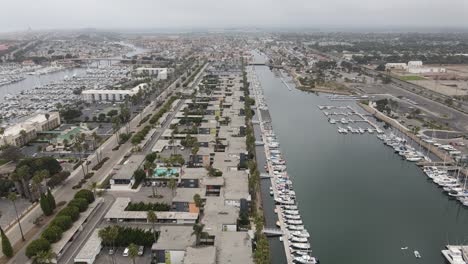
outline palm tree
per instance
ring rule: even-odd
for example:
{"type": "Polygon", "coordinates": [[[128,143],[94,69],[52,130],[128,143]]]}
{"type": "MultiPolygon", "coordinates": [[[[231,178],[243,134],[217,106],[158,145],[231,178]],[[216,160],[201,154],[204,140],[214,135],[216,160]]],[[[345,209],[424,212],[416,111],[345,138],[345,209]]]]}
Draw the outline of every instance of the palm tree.
{"type": "Polygon", "coordinates": [[[21,145],[27,144],[26,143],[26,138],[27,134],[25,130],[24,129],[20,131],[21,139],[21,145]]]}
{"type": "Polygon", "coordinates": [[[135,264],[135,259],[138,255],[138,249],[137,245],[136,245],[133,243],[131,243],[128,248],[129,250],[129,256],[133,263],[134,264],[135,264]]]}
{"type": "Polygon", "coordinates": [[[174,195],[174,190],[176,189],[177,185],[177,183],[175,179],[173,178],[172,177],[169,181],[168,186],[171,190],[172,192],[173,197],[174,195]]]}
{"type": "Polygon", "coordinates": [[[154,241],[156,241],[156,237],[155,224],[157,221],[158,220],[156,215],[154,211],[153,210],[149,210],[147,213],[147,220],[151,223],[152,223],[153,234],[154,236],[154,241]]]}
{"type": "Polygon", "coordinates": [[[117,144],[118,146],[119,142],[119,136],[120,138],[119,131],[121,123],[121,119],[118,117],[116,116],[112,118],[112,127],[116,136],[117,144]]]}
{"type": "Polygon", "coordinates": [[[89,188],[93,193],[96,198],[96,191],[99,186],[100,185],[96,182],[94,181],[89,184],[89,188]]]}
{"type": "Polygon", "coordinates": [[[12,203],[14,207],[16,215],[16,219],[19,227],[22,239],[22,241],[26,241],[25,240],[22,228],[19,217],[15,201],[17,200],[17,198],[16,193],[12,193],[14,192],[8,194],[8,198],[12,203]]]}
{"type": "Polygon", "coordinates": [[[203,224],[195,224],[193,227],[193,231],[191,235],[193,236],[194,234],[196,237],[196,245],[198,246],[200,243],[200,239],[203,233],[203,230],[205,225],[203,224]]]}

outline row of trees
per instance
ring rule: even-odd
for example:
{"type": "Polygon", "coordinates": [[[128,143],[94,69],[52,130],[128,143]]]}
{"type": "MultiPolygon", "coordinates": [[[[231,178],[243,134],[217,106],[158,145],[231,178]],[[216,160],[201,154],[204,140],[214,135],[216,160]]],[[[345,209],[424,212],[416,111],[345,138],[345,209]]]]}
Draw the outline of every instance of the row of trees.
{"type": "Polygon", "coordinates": [[[170,108],[172,104],[178,97],[176,96],[171,96],[156,114],[153,115],[150,119],[150,124],[155,125],[163,115],[165,113],[170,110],[170,108]]]}
{"type": "Polygon", "coordinates": [[[169,211],[171,206],[165,203],[143,203],[145,202],[134,203],[130,202],[126,208],[125,210],[128,211],[169,211]]]}
{"type": "MultiPolygon", "coordinates": [[[[259,210],[256,200],[258,195],[257,194],[259,190],[260,176],[256,163],[255,150],[255,139],[252,121],[253,110],[252,112],[251,106],[253,102],[249,100],[245,100],[245,107],[247,130],[246,128],[247,138],[247,148],[250,160],[249,165],[250,174],[249,181],[249,188],[252,198],[252,208],[255,219],[256,231],[255,235],[256,245],[254,255],[254,259],[257,264],[265,264],[270,263],[269,245],[266,237],[263,233],[263,218],[258,214],[257,210],[259,210]]],[[[243,84],[244,96],[245,98],[249,97],[249,82],[248,84],[243,58],[242,60],[243,84]]],[[[243,224],[247,225],[247,221],[245,221],[245,215],[241,218],[243,224]]]]}
{"type": "Polygon", "coordinates": [[[150,247],[156,241],[158,236],[157,232],[150,231],[138,228],[134,228],[118,226],[108,226],[97,231],[99,236],[102,240],[102,245],[110,247],[126,247],[132,243],[137,245],[148,246],[150,247]]]}
{"type": "Polygon", "coordinates": [[[75,194],[74,199],[69,202],[67,206],[58,212],[58,213],[46,229],[42,232],[41,237],[31,242],[26,248],[25,255],[36,263],[49,263],[54,256],[54,254],[51,250],[51,244],[59,241],[62,237],[63,232],[72,227],[73,223],[78,220],[80,213],[85,211],[92,202],[94,202],[94,194],[89,190],[82,189],[75,194]]]}

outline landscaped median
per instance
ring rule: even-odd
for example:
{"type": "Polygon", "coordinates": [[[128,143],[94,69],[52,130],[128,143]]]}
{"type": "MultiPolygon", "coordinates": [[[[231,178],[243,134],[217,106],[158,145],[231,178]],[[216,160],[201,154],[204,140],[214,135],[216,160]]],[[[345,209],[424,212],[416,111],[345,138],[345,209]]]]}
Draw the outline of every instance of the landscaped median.
{"type": "Polygon", "coordinates": [[[41,259],[42,263],[49,263],[49,261],[55,258],[56,250],[53,250],[54,243],[58,243],[63,239],[65,234],[73,232],[73,225],[80,217],[80,213],[89,214],[92,212],[95,207],[89,208],[92,203],[96,207],[94,194],[90,190],[82,189],[75,194],[74,199],[71,200],[66,207],[59,211],[55,217],[41,234],[40,238],[34,240],[26,247],[26,251],[25,253],[28,258],[36,260],[41,259]]]}

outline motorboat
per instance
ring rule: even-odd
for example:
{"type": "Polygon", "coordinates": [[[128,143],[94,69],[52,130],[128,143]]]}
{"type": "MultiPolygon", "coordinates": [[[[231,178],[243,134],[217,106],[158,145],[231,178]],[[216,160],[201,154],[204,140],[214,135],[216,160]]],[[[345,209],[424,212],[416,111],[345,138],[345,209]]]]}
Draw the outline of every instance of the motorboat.
{"type": "Polygon", "coordinates": [[[296,231],[300,231],[304,230],[304,226],[302,225],[287,225],[287,228],[290,230],[296,231]]]}
{"type": "Polygon", "coordinates": [[[415,249],[414,254],[416,258],[421,258],[422,257],[420,253],[418,253],[420,252],[416,250],[415,249]]]}
{"type": "Polygon", "coordinates": [[[285,215],[285,218],[289,220],[289,219],[294,220],[300,220],[301,218],[301,216],[299,215],[285,215]]]}
{"type": "Polygon", "coordinates": [[[308,242],[308,239],[304,237],[299,237],[291,236],[289,240],[293,242],[306,243],[308,242]]]}
{"type": "Polygon", "coordinates": [[[303,224],[302,220],[288,220],[290,219],[286,220],[286,223],[289,225],[301,225],[303,224]]]}
{"type": "Polygon", "coordinates": [[[310,249],[310,244],[308,243],[291,243],[291,247],[294,248],[307,250],[310,249]]]}
{"type": "Polygon", "coordinates": [[[291,231],[290,234],[297,237],[302,237],[309,238],[310,236],[310,235],[307,230],[303,230],[301,231],[291,231]]]}
{"type": "Polygon", "coordinates": [[[317,259],[308,255],[303,255],[294,258],[294,262],[298,263],[309,264],[314,264],[319,263],[317,259]]]}

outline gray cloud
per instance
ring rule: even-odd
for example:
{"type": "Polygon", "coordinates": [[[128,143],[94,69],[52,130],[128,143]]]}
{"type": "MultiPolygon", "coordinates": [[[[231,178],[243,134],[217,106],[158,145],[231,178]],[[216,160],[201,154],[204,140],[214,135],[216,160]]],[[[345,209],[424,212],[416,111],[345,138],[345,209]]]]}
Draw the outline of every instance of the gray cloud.
{"type": "Polygon", "coordinates": [[[29,26],[35,29],[72,28],[94,27],[101,28],[182,28],[246,26],[301,27],[342,26],[404,26],[449,27],[465,27],[468,23],[468,1],[464,0],[394,0],[390,1],[386,0],[163,0],[89,0],[2,0],[0,22],[0,31],[8,31],[25,29],[29,26]]]}

